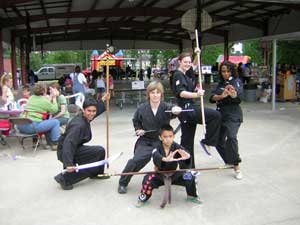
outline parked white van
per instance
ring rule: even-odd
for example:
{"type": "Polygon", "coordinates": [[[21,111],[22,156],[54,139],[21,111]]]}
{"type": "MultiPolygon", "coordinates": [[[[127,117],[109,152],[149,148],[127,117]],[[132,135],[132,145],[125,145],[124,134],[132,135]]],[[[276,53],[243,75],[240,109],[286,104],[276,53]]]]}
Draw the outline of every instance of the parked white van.
{"type": "Polygon", "coordinates": [[[212,66],[208,65],[203,65],[202,68],[201,72],[203,73],[201,74],[212,74],[212,66]]]}
{"type": "Polygon", "coordinates": [[[64,75],[68,75],[73,72],[74,72],[75,66],[77,65],[81,66],[81,64],[48,64],[50,65],[45,65],[42,67],[37,71],[35,73],[38,77],[39,80],[57,80],[63,76],[64,75]]]}

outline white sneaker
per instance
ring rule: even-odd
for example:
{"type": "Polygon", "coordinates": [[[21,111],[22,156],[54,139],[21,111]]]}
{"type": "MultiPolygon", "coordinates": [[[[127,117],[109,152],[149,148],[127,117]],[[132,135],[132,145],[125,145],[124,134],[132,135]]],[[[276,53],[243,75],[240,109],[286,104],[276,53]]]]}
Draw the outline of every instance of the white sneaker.
{"type": "Polygon", "coordinates": [[[240,170],[236,170],[238,171],[235,171],[235,179],[240,180],[243,178],[242,172],[240,170]]]}

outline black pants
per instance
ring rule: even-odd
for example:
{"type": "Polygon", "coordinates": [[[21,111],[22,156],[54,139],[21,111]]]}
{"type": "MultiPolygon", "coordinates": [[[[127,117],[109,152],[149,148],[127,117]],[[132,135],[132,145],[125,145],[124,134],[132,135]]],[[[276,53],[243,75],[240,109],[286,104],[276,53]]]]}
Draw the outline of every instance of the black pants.
{"type": "MultiPolygon", "coordinates": [[[[182,136],[181,137],[181,145],[190,152],[192,159],[192,168],[195,168],[194,151],[194,140],[196,128],[197,124],[202,124],[202,120],[201,111],[200,107],[196,106],[193,106],[195,112],[189,113],[184,113],[188,115],[180,116],[182,136]]],[[[219,139],[219,135],[221,123],[221,115],[218,111],[208,108],[204,108],[205,119],[206,125],[206,131],[205,138],[201,141],[205,144],[211,146],[217,146],[219,139]]]]}
{"type": "MultiPolygon", "coordinates": [[[[147,174],[149,175],[145,175],[143,180],[141,192],[139,199],[142,201],[146,201],[151,197],[153,189],[158,188],[163,185],[164,185],[164,181],[163,176],[162,174],[147,174]]],[[[171,176],[172,184],[176,185],[185,186],[187,195],[197,197],[197,193],[194,175],[190,180],[184,180],[183,177],[184,172],[176,172],[171,176]]]]}
{"type": "MultiPolygon", "coordinates": [[[[143,167],[145,167],[147,163],[151,160],[152,156],[152,152],[155,147],[159,144],[159,141],[144,140],[141,138],[139,138],[136,143],[135,146],[134,154],[133,158],[128,161],[123,171],[123,173],[130,172],[136,172],[140,171],[143,167]]],[[[127,186],[129,183],[132,177],[132,175],[128,175],[126,176],[121,176],[119,181],[119,185],[123,186],[127,186]]]]}
{"type": "MultiPolygon", "coordinates": [[[[106,159],[105,158],[105,150],[103,147],[99,146],[80,146],[76,152],[75,155],[74,159],[74,163],[80,165],[94,162],[102,160],[106,159]]],[[[101,167],[96,167],[78,171],[79,172],[67,173],[63,174],[65,180],[68,185],[76,183],[89,177],[92,177],[97,175],[98,174],[103,174],[104,170],[104,166],[99,166],[101,167]]]]}
{"type": "Polygon", "coordinates": [[[238,144],[237,135],[241,122],[237,121],[223,121],[221,126],[219,142],[216,148],[223,160],[226,164],[237,165],[238,165],[241,161],[238,150],[238,144]]]}

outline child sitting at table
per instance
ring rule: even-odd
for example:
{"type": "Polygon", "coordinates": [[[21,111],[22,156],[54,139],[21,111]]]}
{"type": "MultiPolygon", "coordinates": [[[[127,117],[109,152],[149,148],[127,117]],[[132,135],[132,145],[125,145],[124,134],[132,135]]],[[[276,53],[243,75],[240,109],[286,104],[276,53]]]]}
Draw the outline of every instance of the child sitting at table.
{"type": "Polygon", "coordinates": [[[3,74],[1,78],[1,85],[2,91],[1,102],[0,102],[3,107],[6,107],[7,110],[10,110],[10,108],[9,108],[12,102],[13,103],[15,101],[14,98],[14,94],[12,90],[13,83],[12,76],[9,74],[3,74]]]}
{"type": "Polygon", "coordinates": [[[23,93],[22,97],[19,101],[19,104],[21,108],[24,108],[26,106],[27,102],[27,101],[30,97],[30,95],[31,95],[29,86],[26,84],[23,86],[23,93]]]}

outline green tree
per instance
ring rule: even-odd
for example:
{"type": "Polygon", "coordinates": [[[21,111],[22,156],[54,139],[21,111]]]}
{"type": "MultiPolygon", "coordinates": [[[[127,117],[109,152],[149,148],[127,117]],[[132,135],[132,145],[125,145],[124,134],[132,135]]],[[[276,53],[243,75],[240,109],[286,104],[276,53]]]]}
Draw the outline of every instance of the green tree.
{"type": "Polygon", "coordinates": [[[251,57],[251,61],[259,65],[262,65],[263,63],[263,58],[261,45],[259,40],[252,40],[250,41],[244,41],[243,44],[243,55],[246,55],[251,57]]]}
{"type": "Polygon", "coordinates": [[[159,56],[161,53],[161,51],[159,50],[151,50],[149,51],[150,59],[150,63],[151,67],[155,67],[153,66],[157,65],[159,57],[159,56]]]}
{"type": "Polygon", "coordinates": [[[278,47],[277,58],[278,56],[277,62],[281,63],[285,63],[290,64],[300,65],[300,50],[299,52],[300,46],[300,41],[282,41],[278,42],[278,47]]]}
{"type": "Polygon", "coordinates": [[[55,51],[51,52],[48,52],[44,53],[44,57],[42,60],[40,52],[32,52],[30,56],[31,58],[30,64],[32,69],[36,70],[42,66],[42,64],[50,64],[71,63],[80,63],[82,64],[82,68],[87,68],[90,64],[90,59],[91,51],[55,51]]]}
{"type": "Polygon", "coordinates": [[[172,58],[174,58],[178,56],[179,54],[179,50],[177,49],[173,50],[165,50],[161,52],[161,58],[164,65],[164,67],[166,67],[167,69],[168,64],[172,58]]]}
{"type": "Polygon", "coordinates": [[[42,65],[43,64],[42,60],[41,55],[39,52],[32,52],[30,55],[30,69],[34,70],[35,71],[39,69],[42,65]]]}
{"type": "Polygon", "coordinates": [[[202,65],[215,65],[218,57],[219,55],[223,55],[224,51],[224,49],[223,45],[211,45],[207,46],[203,46],[201,54],[201,59],[202,65]]]}

